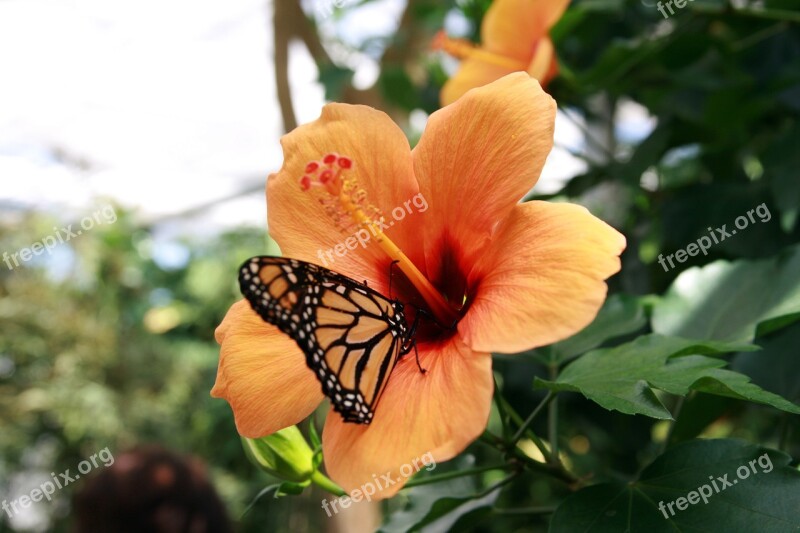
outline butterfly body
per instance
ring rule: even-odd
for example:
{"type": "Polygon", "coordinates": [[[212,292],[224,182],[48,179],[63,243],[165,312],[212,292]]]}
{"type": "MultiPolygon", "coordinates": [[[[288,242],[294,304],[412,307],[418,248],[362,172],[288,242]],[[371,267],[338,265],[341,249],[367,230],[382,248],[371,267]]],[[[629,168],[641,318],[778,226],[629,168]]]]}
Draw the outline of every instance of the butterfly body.
{"type": "Polygon", "coordinates": [[[322,390],[346,422],[369,424],[390,375],[399,358],[411,349],[413,332],[408,329],[402,303],[389,299],[362,283],[317,265],[289,258],[258,256],[247,260],[240,269],[239,278],[241,291],[253,308],[265,321],[274,325],[294,340],[306,356],[306,363],[322,384],[322,390]]]}

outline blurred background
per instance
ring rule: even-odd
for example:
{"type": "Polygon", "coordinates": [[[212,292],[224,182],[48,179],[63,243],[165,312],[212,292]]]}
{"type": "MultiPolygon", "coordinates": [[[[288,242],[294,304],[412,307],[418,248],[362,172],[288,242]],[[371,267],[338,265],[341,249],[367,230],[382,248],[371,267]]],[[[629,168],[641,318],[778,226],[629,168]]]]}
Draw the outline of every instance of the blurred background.
{"type": "MultiPolygon", "coordinates": [[[[368,104],[388,112],[415,143],[439,101],[439,89],[459,63],[430,48],[437,30],[475,41],[489,0],[230,0],[226,2],[171,0],[0,0],[0,254],[0,341],[0,500],[11,500],[105,448],[117,455],[142,444],[157,444],[201,459],[237,531],[348,529],[319,510],[323,493],[313,489],[297,497],[263,498],[244,514],[257,493],[275,480],[253,468],[244,455],[227,403],[209,398],[219,357],[212,333],[237,295],[236,268],[245,258],[267,252],[265,176],[281,167],[280,135],[318,116],[326,100],[368,104]],[[16,261],[10,256],[50,237],[60,240],[52,249],[16,261]]],[[[800,13],[794,1],[695,1],[666,20],[651,0],[576,0],[552,32],[562,71],[547,89],[559,101],[555,148],[531,197],[579,202],[628,236],[622,273],[611,281],[611,292],[638,297],[662,294],[681,271],[719,259],[769,258],[800,241],[797,216],[800,205],[800,13]],[[657,255],[671,253],[764,202],[773,217],[668,273],[657,263],[657,255]]],[[[638,462],[666,438],[658,421],[614,416],[575,395],[562,404],[569,446],[577,471],[601,471],[608,466],[634,473],[638,462]]],[[[699,417],[684,435],[739,436],[760,442],[782,441],[798,456],[797,422],[767,409],[696,395],[699,417]]],[[[80,481],[18,514],[0,513],[0,531],[69,531],[74,524],[73,493],[80,481]]],[[[798,401],[800,368],[789,353],[800,337],[797,325],[770,339],[780,364],[747,372],[762,387],[798,401]]],[[[372,509],[367,520],[386,521],[385,531],[402,531],[420,517],[437,486],[415,488],[372,509]]],[[[534,376],[548,373],[531,355],[530,364],[508,373],[504,358],[497,358],[497,375],[509,401],[525,414],[538,396],[529,389],[534,376]]],[[[546,480],[527,480],[506,492],[509,503],[547,502],[558,491],[546,480]]],[[[546,530],[546,518],[502,516],[472,525],[483,530],[546,530]]],[[[630,335],[646,330],[646,298],[632,303],[630,335]]],[[[471,465],[485,452],[477,445],[437,474],[471,465]]],[[[448,484],[451,495],[475,491],[474,479],[448,484]]]]}

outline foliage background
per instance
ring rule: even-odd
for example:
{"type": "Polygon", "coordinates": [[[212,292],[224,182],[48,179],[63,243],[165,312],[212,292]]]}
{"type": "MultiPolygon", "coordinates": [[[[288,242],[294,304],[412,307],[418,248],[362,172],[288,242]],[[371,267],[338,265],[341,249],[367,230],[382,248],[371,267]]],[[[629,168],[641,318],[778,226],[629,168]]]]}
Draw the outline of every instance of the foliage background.
{"type": "MultiPolygon", "coordinates": [[[[585,166],[558,191],[529,197],[581,202],[628,237],[622,272],[609,282],[612,296],[596,328],[572,342],[515,357],[496,357],[497,380],[510,409],[525,418],[545,395],[533,387],[534,379],[555,380],[568,362],[594,347],[619,345],[651,332],[764,347],[759,353],[720,348],[728,367],[750,377],[757,386],[800,403],[798,344],[800,308],[800,223],[800,12],[792,0],[755,2],[693,1],[666,21],[649,1],[576,0],[552,33],[563,71],[549,88],[565,119],[581,131],[581,142],[569,149],[585,166]],[[667,272],[656,262],[659,254],[670,254],[761,204],[773,215],[667,272]],[[621,129],[621,117],[632,110],[647,113],[653,128],[638,137],[621,129]]],[[[114,452],[142,442],[156,442],[203,457],[240,531],[336,529],[342,522],[328,520],[318,505],[324,494],[313,489],[300,496],[261,500],[245,517],[243,511],[260,489],[274,481],[246,461],[226,402],[209,398],[219,356],[212,332],[237,296],[234,273],[241,261],[270,247],[262,228],[238,229],[202,239],[187,237],[178,244],[187,257],[176,265],[160,261],[154,252],[153,227],[119,204],[119,220],[70,242],[67,259],[44,258],[12,271],[0,267],[0,497],[12,499],[39,476],[62,471],[107,445],[114,452]]],[[[438,107],[438,91],[452,65],[427,49],[432,35],[454,16],[474,39],[489,0],[408,0],[395,32],[353,43],[342,19],[373,1],[350,2],[323,17],[319,4],[277,0],[265,7],[275,22],[275,76],[284,127],[293,128],[298,106],[286,74],[289,43],[302,43],[315,61],[327,98],[385,108],[416,140],[420,119],[438,107]],[[355,88],[350,59],[360,53],[377,59],[381,72],[372,88],[355,88]]],[[[651,393],[676,417],[676,422],[609,410],[577,393],[559,393],[556,413],[562,461],[573,474],[589,483],[631,481],[664,450],[696,438],[736,438],[800,457],[800,424],[795,414],[739,398],[715,385],[695,384],[689,394],[651,393]]],[[[551,523],[555,508],[571,490],[563,483],[539,473],[524,473],[499,491],[488,491],[504,474],[492,471],[439,484],[418,486],[379,506],[388,532],[434,521],[430,527],[497,531],[563,531],[551,523]]],[[[39,240],[64,220],[55,213],[7,210],[0,219],[0,250],[12,252],[39,240]]],[[[493,447],[477,441],[459,458],[434,470],[437,475],[503,460],[493,447]]],[[[69,530],[69,489],[30,522],[32,529],[69,530]]],[[[786,494],[800,494],[796,475],[781,480],[786,494]]],[[[548,419],[542,415],[531,427],[538,436],[549,434],[548,419]]],[[[489,429],[502,433],[501,412],[494,412],[489,429]]],[[[530,457],[541,458],[529,439],[519,445],[530,457]]],[[[770,493],[762,489],[749,496],[756,504],[770,493]]],[[[0,531],[11,528],[5,516],[0,516],[0,531]]],[[[767,400],[750,390],[744,398],[767,400]]]]}

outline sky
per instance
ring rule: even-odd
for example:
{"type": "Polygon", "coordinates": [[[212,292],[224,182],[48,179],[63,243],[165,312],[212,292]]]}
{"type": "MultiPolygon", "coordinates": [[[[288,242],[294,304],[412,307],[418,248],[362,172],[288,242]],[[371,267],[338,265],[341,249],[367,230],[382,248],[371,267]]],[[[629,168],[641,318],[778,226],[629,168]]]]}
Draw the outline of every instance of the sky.
{"type": "MultiPolygon", "coordinates": [[[[166,219],[173,232],[201,233],[238,225],[264,225],[267,217],[262,187],[267,175],[280,167],[282,125],[275,92],[272,58],[271,4],[264,0],[125,0],[1,0],[0,5],[0,211],[41,210],[79,219],[109,199],[134,210],[144,223],[166,219]],[[184,219],[180,214],[199,207],[200,215],[184,219]],[[215,203],[245,190],[256,191],[232,200],[215,203]]],[[[402,0],[381,0],[356,9],[352,2],[337,0],[344,8],[343,17],[329,17],[328,0],[309,0],[303,5],[318,18],[323,35],[338,35],[351,43],[372,35],[392,32],[405,5],[402,0]]],[[[299,123],[317,118],[325,99],[313,61],[300,43],[290,48],[290,81],[299,123]]],[[[550,193],[585,166],[562,148],[581,149],[581,131],[560,115],[556,127],[556,145],[537,188],[550,193]]],[[[378,72],[374,60],[357,54],[352,59],[358,85],[372,84],[378,72]]],[[[448,16],[448,31],[455,34],[468,30],[467,21],[448,16]]],[[[415,123],[424,124],[426,115],[415,114],[415,123]]]]}

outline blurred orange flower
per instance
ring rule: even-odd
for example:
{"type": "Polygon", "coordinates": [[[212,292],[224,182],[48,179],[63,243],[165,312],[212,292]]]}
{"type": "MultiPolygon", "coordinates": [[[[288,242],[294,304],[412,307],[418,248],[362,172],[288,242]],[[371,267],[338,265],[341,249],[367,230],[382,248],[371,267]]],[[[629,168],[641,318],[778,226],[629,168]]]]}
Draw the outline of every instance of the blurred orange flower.
{"type": "Polygon", "coordinates": [[[463,60],[459,70],[443,87],[440,97],[442,105],[451,104],[472,88],[483,86],[512,72],[523,71],[539,81],[543,87],[557,74],[558,68],[553,44],[548,34],[549,30],[561,17],[569,4],[569,0],[495,0],[488,9],[481,27],[481,45],[477,46],[463,39],[450,39],[442,31],[436,36],[433,46],[463,60]]]}
{"type": "MultiPolygon", "coordinates": [[[[341,216],[335,216],[297,182],[324,154],[346,154],[348,179],[356,179],[371,205],[385,214],[421,193],[430,207],[386,228],[371,244],[337,257],[330,267],[389,296],[389,263],[399,259],[391,296],[426,308],[451,328],[428,323],[417,335],[420,363],[428,372],[421,373],[412,354],[402,358],[395,366],[370,425],[347,423],[329,409],[322,438],[327,474],[348,492],[389,472],[395,483],[378,487],[377,498],[391,497],[405,483],[399,468],[428,453],[437,462],[453,458],[482,433],[488,420],[493,391],[491,352],[513,353],[559,341],[589,324],[603,303],[607,290],[604,280],[618,271],[625,238],[580,206],[537,201],[518,203],[536,182],[553,143],[555,103],[528,74],[516,73],[470,92],[456,103],[431,115],[422,139],[412,152],[403,131],[386,115],[369,107],[329,103],[318,120],[296,129],[282,139],[285,161],[280,171],[270,176],[267,187],[269,228],[285,256],[317,263],[319,250],[330,249],[343,241],[341,216]]],[[[238,431],[245,437],[261,437],[302,421],[324,400],[321,387],[295,342],[259,317],[245,300],[234,304],[215,334],[222,350],[213,396],[226,399],[232,405],[238,431]]],[[[339,215],[349,213],[350,197],[328,199],[341,202],[339,215]]]]}

